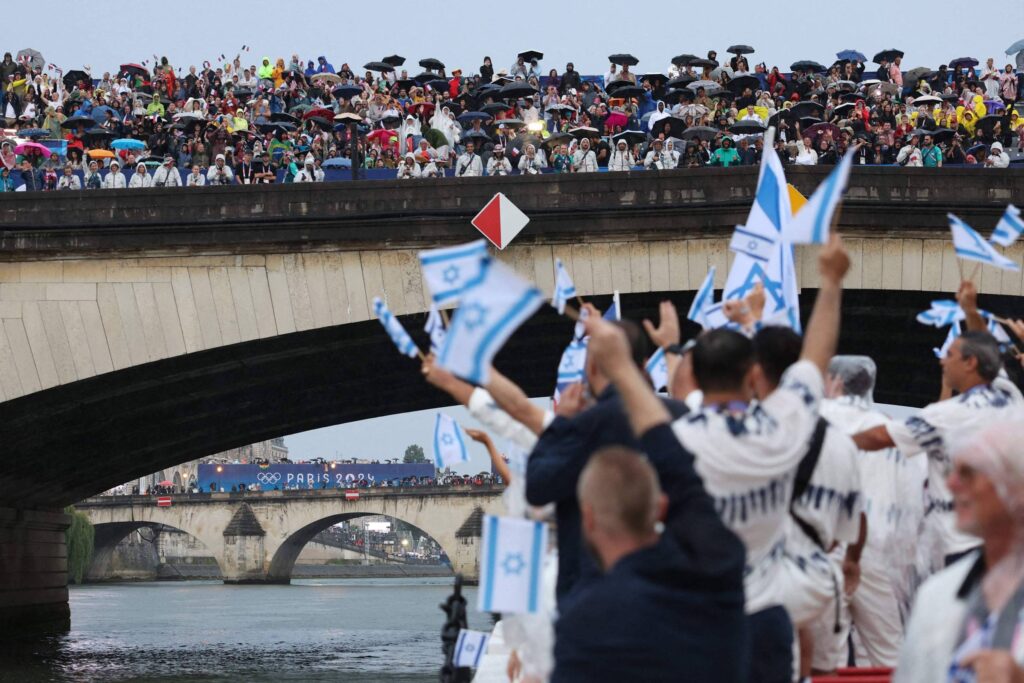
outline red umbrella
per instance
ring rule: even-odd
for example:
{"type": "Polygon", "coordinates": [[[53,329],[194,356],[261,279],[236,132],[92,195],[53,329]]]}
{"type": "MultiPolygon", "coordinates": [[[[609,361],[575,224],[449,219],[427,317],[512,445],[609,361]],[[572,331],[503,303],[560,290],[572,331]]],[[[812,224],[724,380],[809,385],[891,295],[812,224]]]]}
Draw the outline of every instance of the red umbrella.
{"type": "Polygon", "coordinates": [[[41,154],[48,157],[51,152],[50,148],[35,142],[26,142],[14,147],[14,153],[24,155],[34,152],[41,154]]]}
{"type": "Polygon", "coordinates": [[[165,480],[160,482],[156,485],[163,487],[173,487],[174,485],[172,481],[169,480],[165,480]]]}
{"type": "Polygon", "coordinates": [[[303,119],[307,120],[314,117],[319,117],[332,120],[335,114],[335,112],[322,107],[320,108],[314,108],[309,110],[303,114],[303,119]]]}
{"type": "Polygon", "coordinates": [[[422,102],[413,104],[409,107],[409,111],[415,113],[421,112],[427,114],[433,112],[435,108],[435,104],[428,102],[422,102]]]}
{"type": "Polygon", "coordinates": [[[608,116],[605,123],[612,127],[619,126],[625,127],[628,122],[628,118],[624,113],[612,111],[608,116]]]}
{"type": "Polygon", "coordinates": [[[368,140],[375,141],[382,146],[387,146],[393,144],[391,139],[397,141],[398,135],[396,131],[388,129],[377,129],[366,135],[368,140]]]}
{"type": "Polygon", "coordinates": [[[815,140],[828,132],[831,132],[834,139],[838,140],[840,133],[840,129],[832,123],[822,122],[813,125],[801,131],[801,135],[809,137],[815,140]]]}

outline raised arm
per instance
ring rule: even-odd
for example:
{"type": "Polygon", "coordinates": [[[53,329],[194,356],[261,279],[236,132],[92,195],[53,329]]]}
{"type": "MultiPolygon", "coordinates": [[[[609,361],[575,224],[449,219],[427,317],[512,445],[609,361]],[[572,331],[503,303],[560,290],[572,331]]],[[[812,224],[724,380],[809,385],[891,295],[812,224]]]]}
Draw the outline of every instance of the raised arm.
{"type": "Polygon", "coordinates": [[[809,360],[817,366],[823,377],[826,376],[828,365],[837,348],[840,326],[842,281],[851,264],[838,233],[832,232],[829,243],[823,247],[819,256],[819,269],[821,276],[821,283],[810,319],[807,326],[800,360],[809,360]]]}
{"type": "Polygon", "coordinates": [[[965,326],[968,331],[978,331],[987,332],[988,328],[984,319],[978,311],[977,302],[977,291],[976,287],[972,281],[965,279],[961,283],[956,296],[957,301],[965,314],[965,326]]]}

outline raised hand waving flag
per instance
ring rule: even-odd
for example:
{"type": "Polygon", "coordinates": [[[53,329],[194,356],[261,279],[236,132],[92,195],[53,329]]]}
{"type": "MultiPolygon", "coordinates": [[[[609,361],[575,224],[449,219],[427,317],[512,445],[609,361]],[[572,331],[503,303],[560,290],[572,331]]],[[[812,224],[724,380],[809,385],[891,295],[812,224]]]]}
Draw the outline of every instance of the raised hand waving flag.
{"type": "Polygon", "coordinates": [[[433,438],[433,445],[435,466],[440,469],[456,464],[469,461],[469,457],[462,434],[462,429],[454,419],[442,413],[437,413],[433,438]]]}
{"type": "Polygon", "coordinates": [[[543,304],[543,294],[531,283],[521,278],[512,269],[488,256],[482,266],[479,282],[462,293],[460,305],[453,318],[436,363],[469,382],[482,385],[487,383],[493,358],[513,332],[543,304]]]}
{"type": "Polygon", "coordinates": [[[841,203],[848,181],[856,148],[852,147],[843,157],[840,162],[789,222],[785,238],[792,244],[824,244],[828,242],[832,221],[841,203]]]}
{"type": "Polygon", "coordinates": [[[667,360],[664,349],[659,347],[646,363],[645,369],[652,382],[653,387],[657,393],[668,387],[669,382],[667,360]]]}
{"type": "Polygon", "coordinates": [[[572,340],[563,352],[559,365],[556,383],[556,390],[559,394],[572,384],[585,382],[585,365],[588,342],[588,338],[572,340]]]}
{"type": "Polygon", "coordinates": [[[380,322],[398,349],[400,353],[409,357],[415,357],[421,354],[420,350],[400,322],[389,309],[380,296],[373,299],[374,311],[380,322]]]}
{"type": "Polygon", "coordinates": [[[431,293],[433,302],[439,305],[458,301],[463,291],[476,285],[482,276],[482,265],[488,254],[485,240],[480,239],[466,244],[420,252],[419,255],[424,279],[431,293]]]}
{"type": "Polygon", "coordinates": [[[485,515],[483,522],[483,535],[480,561],[481,575],[478,593],[478,612],[535,613],[540,609],[541,576],[543,561],[547,546],[547,528],[545,523],[518,518],[485,515]]]}
{"type": "Polygon", "coordinates": [[[561,259],[555,258],[555,285],[552,306],[556,308],[559,314],[564,314],[567,301],[571,298],[576,296],[577,292],[574,284],[561,259]]]}
{"type": "Polygon", "coordinates": [[[993,245],[983,239],[976,231],[951,212],[948,216],[956,255],[960,258],[994,266],[998,268],[1009,270],[1020,270],[1020,266],[1015,262],[999,253],[993,245]]]}
{"type": "Polygon", "coordinates": [[[931,306],[929,310],[919,313],[916,318],[919,323],[940,328],[947,326],[965,318],[965,314],[956,301],[952,300],[936,300],[931,302],[931,306]]]}
{"type": "Polygon", "coordinates": [[[1011,246],[1024,232],[1024,222],[1021,218],[1021,211],[1012,204],[1009,204],[990,238],[990,243],[1005,247],[1011,246]]]}
{"type": "Polygon", "coordinates": [[[714,298],[714,279],[716,270],[713,265],[709,270],[688,311],[687,318],[697,323],[706,328],[712,327],[708,319],[708,311],[715,305],[714,298]]]}
{"type": "Polygon", "coordinates": [[[432,302],[430,308],[424,330],[430,336],[430,347],[431,353],[437,354],[445,339],[446,333],[442,317],[436,303],[432,302]]]}

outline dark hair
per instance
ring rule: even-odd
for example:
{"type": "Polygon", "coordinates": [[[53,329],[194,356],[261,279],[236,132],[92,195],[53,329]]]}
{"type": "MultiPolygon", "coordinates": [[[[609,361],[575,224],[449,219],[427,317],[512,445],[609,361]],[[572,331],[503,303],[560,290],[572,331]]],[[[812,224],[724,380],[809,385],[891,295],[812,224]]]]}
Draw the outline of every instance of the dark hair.
{"type": "Polygon", "coordinates": [[[743,380],[753,363],[754,353],[752,341],[742,334],[728,329],[720,328],[705,333],[698,337],[692,352],[692,361],[694,376],[702,391],[730,391],[738,389],[742,386],[743,380]]]}
{"type": "Polygon", "coordinates": [[[786,369],[798,361],[802,347],[802,338],[791,328],[773,325],[764,327],[756,333],[753,339],[754,354],[756,361],[761,367],[767,379],[774,385],[778,385],[786,369]]]}
{"type": "Polygon", "coordinates": [[[1002,366],[998,344],[993,336],[987,332],[981,331],[967,331],[960,336],[960,355],[965,358],[975,358],[977,362],[977,372],[985,381],[990,382],[996,378],[1002,366]]]}

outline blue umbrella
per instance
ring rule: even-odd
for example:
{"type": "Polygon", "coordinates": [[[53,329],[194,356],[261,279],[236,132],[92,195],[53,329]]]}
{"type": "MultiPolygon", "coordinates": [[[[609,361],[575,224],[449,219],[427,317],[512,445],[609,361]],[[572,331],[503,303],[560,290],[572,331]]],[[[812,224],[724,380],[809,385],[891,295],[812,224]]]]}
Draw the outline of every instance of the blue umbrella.
{"type": "Polygon", "coordinates": [[[836,53],[837,59],[842,60],[848,60],[852,62],[859,62],[863,63],[867,62],[866,56],[861,52],[854,50],[844,50],[836,53]]]}
{"type": "Polygon", "coordinates": [[[1024,39],[1021,39],[1011,45],[1005,52],[1008,55],[1012,55],[1024,50],[1024,39]]]}
{"type": "Polygon", "coordinates": [[[44,129],[33,128],[29,129],[23,129],[17,132],[22,137],[34,138],[41,137],[47,137],[51,135],[51,131],[44,129]]]}
{"type": "Polygon", "coordinates": [[[146,146],[144,142],[140,140],[128,138],[123,138],[112,141],[111,146],[115,149],[140,150],[145,149],[146,146]]]}
{"type": "Polygon", "coordinates": [[[89,114],[97,123],[102,123],[106,118],[105,116],[108,111],[112,113],[117,120],[118,116],[116,111],[110,107],[103,105],[102,106],[94,107],[89,114]]]}
{"type": "Polygon", "coordinates": [[[332,158],[322,162],[322,168],[351,168],[351,160],[347,158],[332,158]]]}

